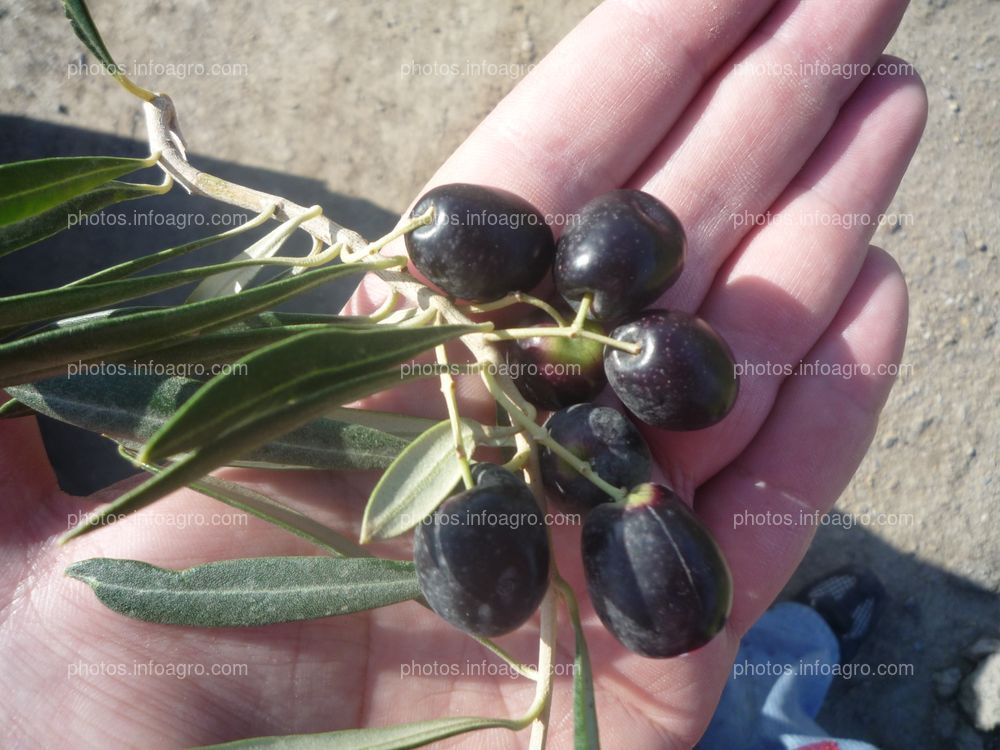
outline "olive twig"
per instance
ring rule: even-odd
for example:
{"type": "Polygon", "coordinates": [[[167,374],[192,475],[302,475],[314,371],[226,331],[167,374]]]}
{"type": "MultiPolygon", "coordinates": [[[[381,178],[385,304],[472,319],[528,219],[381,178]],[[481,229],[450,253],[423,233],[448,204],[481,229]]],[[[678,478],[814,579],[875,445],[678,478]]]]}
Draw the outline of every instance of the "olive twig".
{"type": "Polygon", "coordinates": [[[444,344],[435,347],[436,358],[442,369],[440,376],[441,390],[445,401],[452,430],[452,434],[455,452],[460,467],[464,485],[468,490],[474,486],[469,459],[466,453],[462,433],[462,425],[456,398],[456,383],[449,370],[449,362],[444,344]]]}
{"type": "Polygon", "coordinates": [[[572,324],[570,326],[560,327],[530,327],[502,329],[486,334],[486,340],[492,341],[512,340],[537,337],[586,338],[594,340],[608,346],[622,350],[634,355],[640,352],[642,347],[638,344],[623,341],[585,329],[575,330],[572,324]]]}
{"type": "Polygon", "coordinates": [[[485,303],[463,305],[459,308],[474,313],[486,313],[502,309],[520,303],[531,305],[544,311],[554,320],[559,327],[566,327],[570,325],[554,306],[540,299],[522,292],[513,292],[496,301],[485,303]]]}
{"type": "MultiPolygon", "coordinates": [[[[529,712],[529,717],[533,714],[529,744],[530,750],[543,750],[546,741],[553,688],[553,656],[556,648],[557,630],[557,614],[556,601],[551,583],[559,575],[555,572],[555,560],[550,560],[550,585],[540,605],[539,650],[537,669],[539,675],[535,699],[529,712]]],[[[527,486],[531,490],[540,509],[544,511],[546,507],[546,499],[542,484],[537,449],[523,433],[517,435],[516,442],[519,454],[526,454],[526,459],[523,469],[527,486]]],[[[546,525],[545,529],[551,549],[551,529],[546,525]]]]}

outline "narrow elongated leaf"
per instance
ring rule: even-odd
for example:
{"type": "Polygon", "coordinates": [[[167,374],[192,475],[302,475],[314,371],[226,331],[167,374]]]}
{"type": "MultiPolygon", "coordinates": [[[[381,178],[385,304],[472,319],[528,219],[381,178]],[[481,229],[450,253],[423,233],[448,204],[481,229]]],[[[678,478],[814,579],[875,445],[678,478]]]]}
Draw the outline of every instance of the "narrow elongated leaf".
{"type": "Polygon", "coordinates": [[[245,260],[209,265],[160,274],[73,286],[67,286],[9,296],[0,298],[0,326],[7,328],[85,312],[127,300],[139,298],[213,276],[220,272],[249,265],[253,261],[245,260]]]}
{"type": "MultiPolygon", "coordinates": [[[[186,377],[130,374],[82,374],[71,378],[54,378],[6,389],[25,408],[90,431],[103,434],[137,447],[150,438],[202,384],[186,377]]],[[[233,459],[232,465],[262,465],[345,470],[368,470],[386,468],[408,443],[408,439],[365,426],[326,418],[319,418],[233,459]]]]}
{"type": "Polygon", "coordinates": [[[282,248],[286,240],[291,236],[302,221],[288,220],[277,227],[231,260],[242,264],[232,266],[233,270],[211,276],[203,280],[191,293],[187,299],[188,302],[203,300],[241,292],[264,266],[250,264],[244,261],[272,258],[282,248]]]}
{"type": "Polygon", "coordinates": [[[378,371],[409,359],[423,351],[475,329],[467,326],[435,326],[423,329],[394,328],[374,325],[364,329],[332,329],[308,332],[258,350],[239,361],[240,374],[221,375],[211,380],[180,409],[177,413],[148,443],[142,455],[144,461],[157,460],[198,447],[267,409],[305,397],[313,390],[378,371]]]}
{"type": "MultiPolygon", "coordinates": [[[[429,429],[404,449],[384,473],[374,489],[365,509],[361,533],[361,542],[366,543],[374,539],[385,539],[404,533],[417,525],[448,496],[462,477],[461,467],[456,452],[450,422],[446,420],[429,429]]],[[[466,455],[471,455],[476,445],[472,430],[463,424],[462,437],[466,455]]]]}
{"type": "MultiPolygon", "coordinates": [[[[355,264],[320,268],[303,274],[267,284],[236,295],[173,307],[99,319],[87,326],[70,326],[40,332],[0,345],[0,387],[30,382],[63,372],[68,363],[97,361],[132,351],[168,346],[201,331],[226,324],[257,313],[307,290],[337,278],[365,270],[355,264]]],[[[366,266],[378,266],[377,262],[366,266]]]]}
{"type": "Polygon", "coordinates": [[[156,164],[156,158],[142,159],[118,157],[54,157],[0,165],[0,226],[11,224],[39,214],[128,173],[156,164]]]}
{"type": "MultiPolygon", "coordinates": [[[[440,420],[365,409],[340,407],[330,410],[327,415],[329,418],[348,423],[366,426],[387,433],[410,439],[416,438],[432,427],[436,426],[440,420]]],[[[479,427],[478,423],[470,423],[475,427],[479,427]]]]}
{"type": "Polygon", "coordinates": [[[75,33],[91,53],[111,72],[117,71],[117,66],[110,53],[107,49],[93,21],[86,4],[83,0],[63,0],[64,9],[75,33]]]}
{"type": "Polygon", "coordinates": [[[19,401],[15,398],[12,398],[0,405],[0,419],[12,419],[34,415],[36,412],[28,406],[19,401]]]}
{"type": "Polygon", "coordinates": [[[66,285],[70,286],[109,281],[127,277],[146,269],[192,252],[217,242],[237,235],[259,226],[268,220],[270,214],[262,214],[250,219],[243,224],[223,232],[149,254],[106,268],[66,285]]]}
{"type": "Polygon", "coordinates": [[[202,334],[169,346],[139,350],[129,359],[152,362],[158,365],[172,366],[179,371],[188,371],[200,380],[206,380],[213,365],[233,362],[264,346],[288,339],[303,332],[324,329],[325,325],[294,325],[251,328],[202,334]]]}
{"type": "Polygon", "coordinates": [[[575,636],[574,678],[573,685],[574,727],[574,750],[600,750],[600,742],[594,693],[592,671],[587,643],[582,627],[575,597],[564,582],[566,600],[575,636]]]}
{"type": "Polygon", "coordinates": [[[315,520],[259,492],[233,482],[212,476],[207,476],[191,485],[192,489],[266,521],[340,556],[353,557],[371,557],[369,553],[354,542],[315,520]]]}
{"type": "Polygon", "coordinates": [[[74,563],[66,571],[67,575],[88,583],[104,605],[125,616],[156,623],[208,627],[256,626],[347,614],[381,607],[416,598],[420,592],[412,563],[376,558],[340,558],[322,556],[318,557],[274,557],[239,559],[210,563],[179,571],[165,569],[135,560],[95,558],[74,563]]]}
{"type": "Polygon", "coordinates": [[[404,750],[418,747],[464,733],[491,728],[502,728],[515,731],[521,728],[516,722],[506,719],[478,717],[452,717],[394,726],[344,730],[336,732],[292,735],[255,738],[202,747],[201,750],[404,750]]]}
{"type": "Polygon", "coordinates": [[[377,391],[400,383],[399,373],[393,369],[380,373],[373,373],[315,390],[292,402],[261,412],[253,419],[228,432],[174,463],[139,486],[127,492],[115,500],[100,507],[75,527],[61,536],[60,543],[64,543],[103,524],[111,516],[134,512],[154,502],[165,495],[198,480],[212,470],[248,453],[255,448],[306,423],[332,407],[361,398],[377,391]]]}
{"type": "Polygon", "coordinates": [[[71,227],[81,217],[118,203],[166,193],[170,188],[170,184],[158,185],[135,184],[113,180],[107,184],[85,193],[26,219],[0,227],[0,257],[38,242],[71,227]]]}

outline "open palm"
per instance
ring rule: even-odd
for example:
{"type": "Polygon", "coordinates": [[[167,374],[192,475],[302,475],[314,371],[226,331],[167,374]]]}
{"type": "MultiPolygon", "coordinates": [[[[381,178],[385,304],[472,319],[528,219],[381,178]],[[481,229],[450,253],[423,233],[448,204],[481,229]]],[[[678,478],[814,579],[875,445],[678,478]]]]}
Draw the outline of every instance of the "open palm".
{"type": "MultiPolygon", "coordinates": [[[[658,306],[699,312],[727,339],[744,371],[735,410],[716,427],[685,435],[646,430],[663,474],[714,531],[734,572],[735,600],[730,624],[708,647],[666,662],[631,656],[605,632],[585,600],[582,613],[592,652],[602,739],[607,747],[683,748],[692,746],[707,724],[729,671],[741,635],[768,606],[790,576],[811,540],[808,524],[754,522],[748,515],[826,511],[848,482],[867,448],[893,379],[886,367],[901,357],[906,323],[906,288],[897,266],[870,242],[874,218],[886,208],[920,137],[927,109],[922,85],[900,61],[880,56],[906,6],[902,0],[845,0],[837,3],[755,0],[608,1],[582,22],[482,124],[432,181],[476,182],[513,190],[553,217],[571,213],[593,196],[619,186],[641,188],[659,197],[679,215],[690,238],[686,270],[658,306]],[[788,373],[802,360],[818,372],[788,373]]],[[[201,514],[227,510],[192,492],[179,492],[138,515],[58,549],[53,542],[70,515],[94,504],[58,492],[32,419],[0,423],[0,671],[3,675],[1,744],[6,747],[179,747],[259,735],[310,732],[459,715],[520,715],[532,700],[533,683],[493,672],[497,660],[414,602],[353,616],[262,628],[198,630],[133,622],[102,608],[88,588],[61,574],[71,561],[97,556],[136,558],[175,568],[232,557],[313,553],[304,543],[255,519],[235,527],[216,520],[184,529],[142,521],[141,515],[201,514]],[[162,671],[170,667],[203,672],[182,678],[162,671]]],[[[355,531],[372,477],[300,473],[271,474],[226,470],[344,530],[355,531]]],[[[554,529],[559,569],[579,594],[583,592],[577,526],[554,529]]],[[[567,677],[558,677],[552,713],[551,744],[568,748],[573,733],[567,677]]],[[[448,741],[472,747],[524,747],[527,735],[494,730],[448,741]]],[[[537,626],[531,623],[502,642],[522,660],[534,662],[537,626]]],[[[378,284],[370,284],[351,301],[354,312],[378,303],[378,284]]],[[[573,635],[562,628],[557,661],[568,662],[573,635]]],[[[377,551],[404,556],[405,543],[377,551]]]]}

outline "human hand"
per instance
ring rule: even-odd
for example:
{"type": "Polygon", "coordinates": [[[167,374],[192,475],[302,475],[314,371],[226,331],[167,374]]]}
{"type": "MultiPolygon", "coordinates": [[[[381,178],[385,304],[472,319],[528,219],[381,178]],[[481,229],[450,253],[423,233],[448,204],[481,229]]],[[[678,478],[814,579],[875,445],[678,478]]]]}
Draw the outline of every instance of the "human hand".
{"type": "MultiPolygon", "coordinates": [[[[906,285],[891,258],[868,244],[874,227],[853,223],[884,211],[918,142],[927,107],[922,87],[914,74],[841,75],[800,70],[799,62],[876,67],[891,35],[906,5],[898,0],[847,0],[839,4],[724,0],[716,4],[607,2],[595,11],[496,109],[432,180],[474,182],[512,189],[552,216],[569,214],[600,192],[624,185],[654,193],[677,213],[687,230],[690,251],[683,276],[658,305],[699,312],[729,341],[737,362],[770,366],[771,374],[744,373],[735,409],[721,424],[692,434],[645,431],[664,475],[713,530],[733,571],[735,597],[731,621],[711,644],[684,657],[663,661],[634,657],[612,639],[581,595],[604,744],[609,747],[689,748],[703,731],[728,675],[740,636],[773,600],[798,563],[812,536],[809,525],[746,523],[746,513],[827,511],[864,455],[893,379],[878,368],[901,357],[906,321],[906,285]],[[871,367],[868,375],[785,375],[773,371],[800,362],[871,367]],[[755,228],[749,219],[767,212],[772,220],[755,228]]],[[[178,747],[250,736],[380,725],[451,715],[519,715],[531,701],[534,685],[524,680],[469,674],[485,657],[479,646],[412,602],[353,616],[260,628],[197,631],[126,620],[102,607],[87,588],[62,576],[71,561],[97,556],[131,557],[178,569],[213,559],[312,552],[298,540],[254,519],[242,526],[198,525],[183,532],[130,519],[58,548],[53,543],[69,515],[90,504],[58,493],[31,419],[0,423],[2,640],[4,745],[30,748],[70,741],[78,747],[178,747]],[[245,674],[178,677],[116,672],[149,662],[247,668],[245,674]],[[412,674],[437,664],[459,675],[412,674]]],[[[226,472],[309,510],[338,528],[356,528],[371,477],[305,473],[226,472]]],[[[584,593],[576,527],[553,528],[558,568],[579,594],[584,593]]],[[[569,677],[557,677],[550,735],[553,747],[571,746],[569,677]]],[[[192,492],[179,492],[142,513],[204,514],[208,500],[192,492]]],[[[451,740],[461,746],[523,747],[528,735],[492,730],[451,740]]],[[[516,654],[532,661],[535,629],[530,625],[502,641],[516,654]]],[[[371,283],[351,303],[356,312],[378,303],[379,286],[371,283]]],[[[560,630],[559,662],[570,661],[572,633],[560,630]]],[[[385,545],[386,554],[406,554],[405,546],[385,545]]]]}

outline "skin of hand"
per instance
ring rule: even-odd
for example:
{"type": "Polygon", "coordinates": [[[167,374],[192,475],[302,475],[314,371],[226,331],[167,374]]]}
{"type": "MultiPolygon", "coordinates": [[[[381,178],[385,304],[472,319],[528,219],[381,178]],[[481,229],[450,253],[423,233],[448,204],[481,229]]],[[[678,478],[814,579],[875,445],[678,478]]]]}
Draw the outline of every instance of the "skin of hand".
{"type": "MultiPolygon", "coordinates": [[[[558,568],[578,593],[592,658],[602,739],[606,747],[689,749],[704,730],[727,678],[741,637],[784,586],[811,541],[812,527],[798,523],[752,524],[750,514],[827,512],[850,479],[868,446],[894,378],[884,368],[901,358],[907,321],[907,291],[901,272],[887,253],[869,245],[875,217],[886,209],[918,142],[927,115],[921,80],[901,61],[881,56],[905,9],[902,0],[843,0],[837,3],[754,0],[607,1],[586,18],[482,123],[431,181],[484,183],[516,192],[556,218],[603,192],[624,185],[649,191],[675,210],[687,229],[689,249],[685,272],[657,306],[697,311],[729,341],[738,363],[748,363],[734,411],[718,426],[685,435],[645,430],[662,473],[715,533],[733,572],[735,597],[731,619],[722,633],[698,652],[670,660],[649,660],[628,653],[601,626],[585,597],[576,525],[553,528],[558,568]],[[854,374],[787,374],[801,361],[854,374]]],[[[253,518],[238,524],[229,509],[193,492],[178,492],[149,509],[60,548],[53,541],[72,517],[118,495],[133,479],[84,500],[59,493],[32,418],[0,422],[0,675],[0,744],[5,747],[174,748],[262,735],[312,732],[461,715],[521,715],[531,702],[534,684],[497,671],[498,660],[414,602],[340,618],[259,628],[199,630],[135,622],[104,609],[86,586],[62,575],[72,561],[98,556],[139,559],[176,569],[224,558],[316,553],[302,541],[253,518]],[[176,519],[196,519],[182,530],[176,519]]],[[[355,533],[373,476],[222,470],[349,533],[355,533]]],[[[556,676],[549,747],[572,746],[571,676],[556,676]]],[[[524,748],[528,734],[493,730],[448,739],[441,747],[524,748]]],[[[410,409],[415,393],[437,410],[436,383],[429,382],[377,397],[378,408],[410,409]]],[[[532,664],[537,656],[537,621],[500,641],[521,659],[532,664]]],[[[351,312],[369,312],[384,292],[379,283],[365,283],[348,307],[351,312]]],[[[562,616],[556,659],[564,667],[572,661],[572,633],[562,616]]],[[[462,381],[466,407],[474,411],[483,396],[472,381],[462,381]]],[[[406,556],[409,540],[373,546],[378,554],[406,556]]]]}

